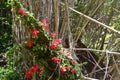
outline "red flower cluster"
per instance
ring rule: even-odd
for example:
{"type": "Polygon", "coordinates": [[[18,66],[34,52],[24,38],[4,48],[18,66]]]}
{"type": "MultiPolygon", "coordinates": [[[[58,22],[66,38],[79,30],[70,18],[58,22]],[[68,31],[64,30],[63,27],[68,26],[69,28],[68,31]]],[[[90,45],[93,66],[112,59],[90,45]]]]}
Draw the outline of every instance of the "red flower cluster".
{"type": "Polygon", "coordinates": [[[76,72],[76,69],[69,70],[72,68],[69,66],[60,66],[60,70],[63,74],[64,73],[68,70],[69,71],[73,74],[77,73],[76,72]]]}
{"type": "Polygon", "coordinates": [[[23,9],[19,8],[18,11],[18,13],[22,15],[23,17],[25,15],[25,11],[23,9]]]}
{"type": "Polygon", "coordinates": [[[40,76],[41,75],[43,71],[40,69],[39,74],[40,72],[40,76]]]}
{"type": "Polygon", "coordinates": [[[49,26],[48,25],[46,22],[46,18],[45,18],[41,21],[41,25],[44,26],[44,30],[47,30],[49,26]]]}
{"type": "Polygon", "coordinates": [[[72,74],[76,73],[76,71],[77,70],[73,69],[71,71],[72,74]]]}
{"type": "Polygon", "coordinates": [[[30,77],[32,74],[32,72],[28,71],[26,71],[25,76],[25,78],[30,78],[30,77]]]}
{"type": "Polygon", "coordinates": [[[67,71],[65,66],[60,66],[60,70],[63,74],[64,73],[67,71]]]}
{"type": "Polygon", "coordinates": [[[50,35],[50,36],[55,37],[56,35],[55,31],[54,33],[53,31],[50,35]]]}
{"type": "Polygon", "coordinates": [[[71,68],[70,66],[66,66],[66,68],[69,72],[71,68]]]}
{"type": "Polygon", "coordinates": [[[29,47],[33,46],[32,45],[32,40],[30,40],[32,39],[28,40],[27,45],[29,47]]]}
{"type": "Polygon", "coordinates": [[[53,49],[55,49],[58,43],[59,44],[61,41],[61,39],[55,39],[55,41],[54,39],[50,45],[50,48],[53,49]]]}
{"type": "Polygon", "coordinates": [[[53,62],[57,63],[61,60],[59,58],[55,57],[52,58],[53,62]]]}
{"type": "MultiPolygon", "coordinates": [[[[39,64],[34,64],[27,72],[26,70],[25,77],[26,78],[31,78],[29,77],[33,74],[32,73],[39,70],[39,64]]],[[[41,70],[40,69],[40,74],[43,74],[41,72],[43,71],[41,70]]]]}
{"type": "Polygon", "coordinates": [[[39,64],[35,64],[32,66],[34,71],[37,71],[39,68],[39,64]]]}
{"type": "Polygon", "coordinates": [[[40,32],[35,28],[34,28],[32,32],[32,35],[35,36],[40,32]]]}
{"type": "Polygon", "coordinates": [[[73,59],[69,61],[73,64],[75,63],[75,60],[73,59]]]}
{"type": "Polygon", "coordinates": [[[58,52],[61,56],[63,53],[63,51],[61,50],[58,52]]]}
{"type": "Polygon", "coordinates": [[[68,58],[72,55],[69,53],[65,54],[66,57],[68,58]]]}

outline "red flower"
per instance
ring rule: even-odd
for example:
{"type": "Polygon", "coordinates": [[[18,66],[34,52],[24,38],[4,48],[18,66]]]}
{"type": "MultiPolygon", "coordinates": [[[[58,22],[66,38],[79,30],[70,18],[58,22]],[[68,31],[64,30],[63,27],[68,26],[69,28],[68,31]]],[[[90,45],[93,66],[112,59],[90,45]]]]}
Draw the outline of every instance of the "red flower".
{"type": "Polygon", "coordinates": [[[32,45],[32,40],[30,40],[32,39],[28,40],[27,45],[29,47],[33,46],[32,45]]]}
{"type": "Polygon", "coordinates": [[[32,74],[33,72],[38,70],[39,68],[39,64],[34,64],[29,70],[32,74]]]}
{"type": "Polygon", "coordinates": [[[40,75],[44,72],[40,69],[39,74],[40,72],[40,75]]]}
{"type": "Polygon", "coordinates": [[[34,71],[37,71],[39,68],[39,64],[34,64],[33,67],[34,71]]]}
{"type": "Polygon", "coordinates": [[[69,61],[73,64],[75,63],[75,60],[73,59],[69,61]]]}
{"type": "Polygon", "coordinates": [[[62,42],[61,41],[60,37],[59,39],[54,40],[58,43],[62,42]]]}
{"type": "Polygon", "coordinates": [[[35,28],[34,28],[32,32],[32,35],[35,36],[40,32],[35,28]]]}
{"type": "Polygon", "coordinates": [[[39,68],[39,64],[34,64],[27,72],[26,70],[25,76],[26,78],[30,78],[30,76],[31,76],[33,72],[37,71],[39,68]]]}
{"type": "Polygon", "coordinates": [[[58,53],[61,55],[62,53],[63,55],[63,51],[61,49],[58,53]]]}
{"type": "Polygon", "coordinates": [[[25,11],[23,9],[19,8],[18,11],[18,13],[22,15],[23,17],[25,15],[25,11]]]}
{"type": "Polygon", "coordinates": [[[48,28],[48,24],[45,24],[44,26],[44,30],[47,30],[48,28]]]}
{"type": "Polygon", "coordinates": [[[52,58],[53,62],[57,63],[61,60],[59,58],[55,57],[52,58]]]}
{"type": "Polygon", "coordinates": [[[29,70],[32,74],[35,70],[33,66],[29,69],[29,70]]]}
{"type": "Polygon", "coordinates": [[[69,72],[71,67],[70,68],[69,64],[67,67],[66,65],[66,68],[69,72]]]}
{"type": "Polygon", "coordinates": [[[69,54],[68,52],[65,56],[68,58],[71,56],[70,52],[69,54]]]}
{"type": "Polygon", "coordinates": [[[48,28],[48,24],[46,22],[46,18],[45,18],[41,21],[41,25],[45,27],[44,28],[46,31],[48,28]]]}
{"type": "Polygon", "coordinates": [[[52,42],[50,45],[51,50],[52,49],[56,48],[56,46],[57,44],[52,42]]]}
{"type": "Polygon", "coordinates": [[[25,77],[26,78],[30,78],[30,77],[32,73],[28,70],[27,72],[26,70],[25,77]]]}
{"type": "Polygon", "coordinates": [[[60,71],[63,73],[67,71],[66,68],[67,67],[61,66],[60,67],[60,71]]]}
{"type": "Polygon", "coordinates": [[[55,46],[61,42],[61,39],[55,39],[55,41],[54,39],[50,45],[51,49],[53,49],[57,47],[55,46]]]}
{"type": "Polygon", "coordinates": [[[56,35],[55,31],[54,33],[53,31],[50,35],[50,36],[55,37],[56,35]]]}
{"type": "Polygon", "coordinates": [[[46,24],[46,18],[45,18],[41,21],[43,24],[43,25],[46,24]]]}
{"type": "Polygon", "coordinates": [[[72,74],[76,73],[76,71],[77,70],[73,69],[71,71],[72,74]]]}

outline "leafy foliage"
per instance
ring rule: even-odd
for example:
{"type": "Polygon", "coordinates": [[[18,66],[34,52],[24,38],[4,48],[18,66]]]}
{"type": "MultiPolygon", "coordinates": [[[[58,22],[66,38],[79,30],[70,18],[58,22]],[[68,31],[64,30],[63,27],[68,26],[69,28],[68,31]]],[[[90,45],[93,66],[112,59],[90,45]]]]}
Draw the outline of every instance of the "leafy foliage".
{"type": "Polygon", "coordinates": [[[10,6],[8,6],[7,1],[8,0],[2,0],[0,3],[0,16],[1,14],[0,19],[0,36],[1,34],[0,39],[0,54],[2,52],[6,52],[6,50],[8,50],[12,45],[12,34],[11,23],[11,19],[10,6]]]}
{"type": "MultiPolygon", "coordinates": [[[[19,73],[17,73],[15,66],[13,68],[13,62],[11,61],[9,61],[7,65],[3,67],[0,67],[0,80],[24,80],[24,77],[20,77],[19,73]]],[[[24,75],[23,72],[20,72],[20,74],[24,75]]]]}

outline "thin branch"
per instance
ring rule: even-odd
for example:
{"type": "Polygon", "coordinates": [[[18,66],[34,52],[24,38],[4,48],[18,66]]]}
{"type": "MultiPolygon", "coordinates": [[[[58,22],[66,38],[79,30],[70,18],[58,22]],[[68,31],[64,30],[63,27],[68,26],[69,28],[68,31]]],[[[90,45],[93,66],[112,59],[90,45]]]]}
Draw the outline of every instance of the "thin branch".
{"type": "Polygon", "coordinates": [[[112,52],[108,50],[100,50],[87,48],[74,48],[74,50],[84,50],[93,51],[106,53],[113,54],[119,54],[120,56],[120,52],[112,52]]]}
{"type": "Polygon", "coordinates": [[[112,9],[118,13],[120,13],[120,11],[117,9],[114,8],[112,9]]]}
{"type": "Polygon", "coordinates": [[[106,80],[107,75],[108,71],[109,60],[109,56],[107,52],[106,53],[106,65],[105,74],[103,80],[106,80]]]}
{"type": "MultiPolygon", "coordinates": [[[[102,26],[103,26],[108,29],[117,34],[120,34],[120,31],[117,30],[113,28],[112,27],[105,24],[99,21],[97,21],[97,20],[90,17],[74,9],[70,7],[69,8],[69,9],[75,12],[88,19],[102,26]]],[[[61,5],[63,5],[65,4],[61,2],[61,5]]]]}
{"type": "MultiPolygon", "coordinates": [[[[90,76],[88,77],[92,77],[92,76],[95,71],[97,67],[97,65],[95,65],[91,72],[92,73],[89,73],[90,76]]],[[[102,60],[105,55],[104,53],[99,59],[97,62],[99,64],[101,60],[102,60]]]]}
{"type": "Polygon", "coordinates": [[[87,80],[100,80],[98,79],[86,77],[83,77],[87,80]]]}
{"type": "MultiPolygon", "coordinates": [[[[100,72],[101,70],[102,69],[99,69],[92,71],[89,73],[84,75],[87,76],[88,76],[94,73],[100,72]]],[[[102,70],[105,70],[106,68],[107,67],[103,67],[102,70]]],[[[112,67],[110,66],[107,68],[110,69],[112,67]]],[[[109,73],[108,75],[110,76],[109,73]]]]}
{"type": "MultiPolygon", "coordinates": [[[[112,54],[113,61],[117,71],[119,76],[120,76],[120,71],[118,66],[116,62],[117,60],[116,61],[115,58],[112,54]]],[[[119,58],[118,60],[119,61],[119,58]]]]}
{"type": "MultiPolygon", "coordinates": [[[[78,33],[78,35],[76,39],[75,38],[75,42],[77,42],[82,33],[87,26],[90,21],[90,20],[89,18],[82,28],[78,33]]],[[[91,17],[95,14],[105,1],[106,0],[103,0],[97,7],[90,16],[91,17]]],[[[80,26],[79,24],[78,26],[80,26]]]]}

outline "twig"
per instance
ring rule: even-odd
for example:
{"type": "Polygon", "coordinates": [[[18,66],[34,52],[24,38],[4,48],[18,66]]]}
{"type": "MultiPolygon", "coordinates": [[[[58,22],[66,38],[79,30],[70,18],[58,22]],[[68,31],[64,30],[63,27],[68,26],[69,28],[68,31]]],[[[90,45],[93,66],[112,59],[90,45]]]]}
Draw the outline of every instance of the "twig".
{"type": "MultiPolygon", "coordinates": [[[[117,34],[120,34],[120,31],[117,30],[113,28],[112,27],[105,24],[99,21],[97,21],[97,20],[90,17],[74,9],[70,7],[69,8],[69,9],[75,12],[88,19],[102,26],[103,26],[108,29],[117,34]]],[[[65,4],[61,2],[61,5],[63,5],[65,4]]]]}
{"type": "MultiPolygon", "coordinates": [[[[96,69],[98,70],[95,70],[85,75],[86,76],[88,76],[94,73],[96,73],[100,71],[101,71],[101,69],[96,69]]],[[[105,67],[103,67],[102,70],[104,70],[107,68],[105,67]]],[[[110,66],[106,69],[110,69],[112,67],[110,66]]],[[[107,75],[112,76],[110,74],[107,75]]]]}
{"type": "Polygon", "coordinates": [[[72,48],[75,50],[86,50],[91,51],[102,52],[106,53],[106,52],[110,54],[119,54],[120,56],[120,52],[112,52],[108,50],[100,50],[87,48],[72,48]]]}
{"type": "MultiPolygon", "coordinates": [[[[117,71],[119,76],[120,76],[120,71],[115,59],[115,58],[112,54],[113,61],[117,71]]],[[[119,59],[118,58],[118,60],[119,60],[119,59]]]]}
{"type": "Polygon", "coordinates": [[[117,9],[113,8],[113,10],[119,13],[120,13],[120,11],[117,9]]]}
{"type": "Polygon", "coordinates": [[[87,80],[100,80],[98,79],[86,77],[83,77],[87,80]]]}
{"type": "Polygon", "coordinates": [[[108,71],[109,60],[109,56],[107,51],[106,53],[106,66],[104,78],[103,80],[106,80],[107,75],[108,71]]]}
{"type": "MultiPolygon", "coordinates": [[[[97,67],[97,65],[95,65],[91,72],[90,74],[89,72],[90,76],[91,78],[92,76],[95,71],[97,67]]],[[[103,54],[99,59],[99,60],[97,61],[98,65],[103,58],[105,54],[103,54]]]]}
{"type": "MultiPolygon", "coordinates": [[[[78,33],[78,35],[76,39],[75,38],[75,42],[77,42],[82,33],[90,21],[90,20],[89,18],[82,28],[78,33]]],[[[103,0],[97,7],[90,16],[91,17],[95,14],[105,1],[106,0],[103,0]]]]}

